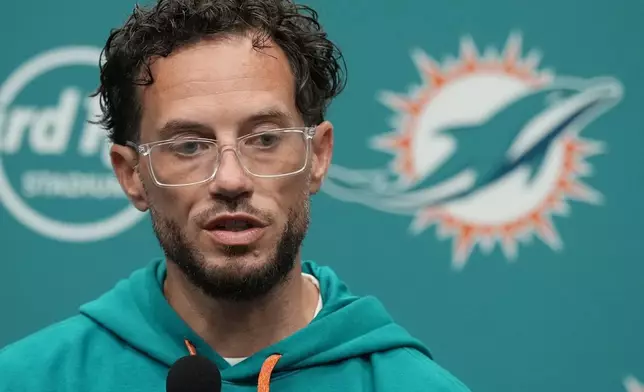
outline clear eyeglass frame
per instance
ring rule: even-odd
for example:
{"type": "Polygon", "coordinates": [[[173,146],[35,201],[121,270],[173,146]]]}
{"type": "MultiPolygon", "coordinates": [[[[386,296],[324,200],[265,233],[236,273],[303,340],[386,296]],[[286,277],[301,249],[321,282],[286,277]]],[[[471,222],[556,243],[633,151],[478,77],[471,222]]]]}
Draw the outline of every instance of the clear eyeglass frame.
{"type": "MultiPolygon", "coordinates": [[[[317,126],[310,127],[299,127],[279,128],[248,134],[237,138],[236,143],[232,146],[219,146],[215,140],[207,138],[196,137],[182,138],[181,140],[212,143],[216,145],[218,150],[218,155],[213,168],[213,172],[209,177],[202,180],[188,183],[174,184],[164,183],[158,179],[152,167],[151,161],[148,165],[148,169],[155,183],[161,187],[179,187],[196,185],[208,182],[215,178],[219,167],[221,158],[226,150],[232,150],[241,166],[245,172],[252,176],[260,178],[278,178],[290,176],[298,174],[305,170],[309,160],[311,147],[311,141],[316,134],[317,126]],[[245,140],[265,134],[276,133],[301,133],[305,144],[305,156],[302,167],[291,172],[279,174],[262,175],[254,173],[247,168],[241,156],[239,148],[240,144],[245,140]]],[[[174,143],[179,139],[168,139],[141,144],[137,144],[127,140],[126,145],[132,148],[139,154],[150,159],[151,152],[155,146],[159,146],[174,143]]]]}

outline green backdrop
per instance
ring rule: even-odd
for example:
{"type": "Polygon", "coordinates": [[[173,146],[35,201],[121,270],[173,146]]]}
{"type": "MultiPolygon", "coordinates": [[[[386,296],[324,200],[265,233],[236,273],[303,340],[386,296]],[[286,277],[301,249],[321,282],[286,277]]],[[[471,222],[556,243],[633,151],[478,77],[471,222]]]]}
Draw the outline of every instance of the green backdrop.
{"type": "MultiPolygon", "coordinates": [[[[477,391],[538,392],[543,391],[642,392],[644,379],[644,244],[641,226],[644,215],[644,48],[644,4],[637,1],[543,0],[539,2],[446,0],[314,0],[325,26],[344,51],[350,75],[347,89],[328,113],[336,128],[335,162],[323,193],[313,199],[312,228],[305,244],[304,256],[334,267],[356,293],[377,295],[404,326],[430,346],[437,360],[477,391]]],[[[133,5],[130,1],[35,0],[30,2],[6,1],[0,26],[0,231],[0,304],[4,312],[0,328],[0,347],[76,312],[78,306],[112,287],[116,281],[160,254],[147,216],[131,212],[106,163],[104,134],[83,122],[95,113],[96,103],[86,98],[97,84],[96,56],[110,28],[122,22],[133,5]]]]}

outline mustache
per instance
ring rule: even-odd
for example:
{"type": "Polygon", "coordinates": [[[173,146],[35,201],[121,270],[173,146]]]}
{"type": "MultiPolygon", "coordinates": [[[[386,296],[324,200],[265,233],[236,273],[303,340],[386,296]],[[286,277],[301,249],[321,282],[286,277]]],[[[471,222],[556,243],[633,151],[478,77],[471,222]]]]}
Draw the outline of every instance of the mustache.
{"type": "Polygon", "coordinates": [[[242,213],[254,216],[255,217],[268,224],[272,224],[274,220],[272,214],[266,211],[257,208],[250,204],[249,200],[245,199],[244,200],[240,200],[233,203],[220,203],[212,206],[196,215],[194,219],[198,225],[203,225],[212,219],[221,214],[227,213],[231,214],[236,213],[242,213]]]}

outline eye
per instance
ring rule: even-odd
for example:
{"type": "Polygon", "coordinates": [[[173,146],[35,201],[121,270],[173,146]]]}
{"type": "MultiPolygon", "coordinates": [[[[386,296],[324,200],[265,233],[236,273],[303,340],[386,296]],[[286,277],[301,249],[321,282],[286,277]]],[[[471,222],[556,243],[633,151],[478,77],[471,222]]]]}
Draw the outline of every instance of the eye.
{"type": "Polygon", "coordinates": [[[175,154],[185,156],[193,156],[198,155],[209,150],[211,144],[204,142],[192,140],[184,140],[182,141],[177,141],[169,145],[170,151],[175,154]]]}
{"type": "Polygon", "coordinates": [[[263,133],[255,136],[247,140],[248,144],[253,147],[260,148],[268,148],[276,146],[281,140],[281,135],[278,133],[266,132],[268,133],[263,133]]]}

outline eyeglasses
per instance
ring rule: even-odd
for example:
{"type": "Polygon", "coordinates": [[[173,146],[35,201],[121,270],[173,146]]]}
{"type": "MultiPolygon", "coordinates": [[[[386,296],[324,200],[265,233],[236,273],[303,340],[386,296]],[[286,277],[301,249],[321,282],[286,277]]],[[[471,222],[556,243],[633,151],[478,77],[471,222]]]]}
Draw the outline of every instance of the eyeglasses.
{"type": "Polygon", "coordinates": [[[309,157],[311,140],[315,134],[316,127],[274,129],[246,135],[239,138],[234,146],[225,146],[220,149],[216,141],[207,138],[183,137],[137,145],[132,142],[125,143],[147,158],[151,175],[157,185],[165,187],[173,187],[194,185],[206,182],[214,178],[220,163],[220,158],[227,149],[232,150],[245,171],[254,176],[264,178],[274,178],[292,175],[302,172],[306,167],[309,157]]]}

